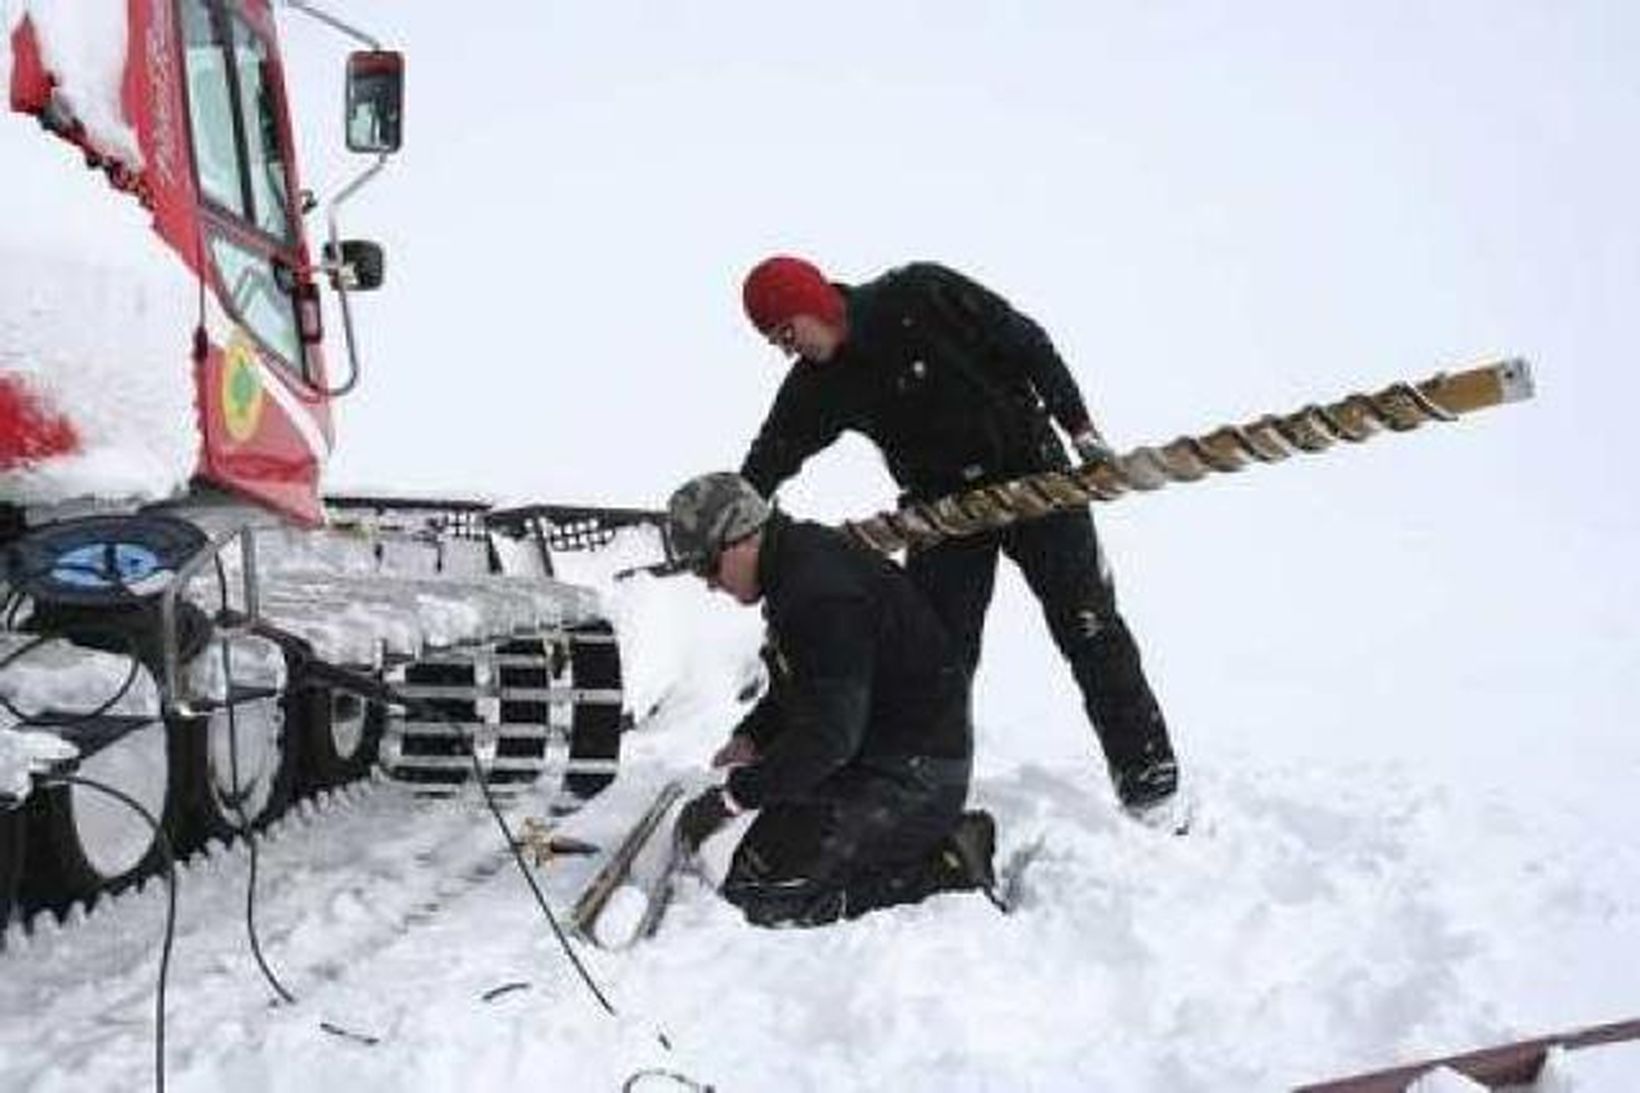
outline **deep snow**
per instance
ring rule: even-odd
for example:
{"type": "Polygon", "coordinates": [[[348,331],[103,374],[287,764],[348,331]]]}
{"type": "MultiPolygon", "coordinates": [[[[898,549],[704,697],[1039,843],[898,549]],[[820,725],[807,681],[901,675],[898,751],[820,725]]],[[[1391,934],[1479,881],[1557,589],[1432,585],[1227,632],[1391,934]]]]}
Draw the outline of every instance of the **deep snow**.
{"type": "MultiPolygon", "coordinates": [[[[673,1069],[722,1089],[1159,1090],[1264,1089],[1629,1016],[1640,925],[1640,854],[1626,837],[1633,804],[1567,793],[1553,781],[1498,786],[1441,781],[1403,761],[1291,761],[1232,746],[1186,756],[1199,819],[1188,838],[1169,838],[1122,819],[1094,760],[985,761],[973,797],[999,817],[1003,853],[1041,836],[1047,847],[1028,872],[1023,906],[1005,919],[976,897],[948,895],[818,931],[756,931],[694,878],[686,878],[657,938],[621,955],[577,947],[621,1014],[611,1020],[572,975],[478,802],[421,803],[386,783],[359,788],[283,822],[264,851],[259,915],[265,952],[300,1004],[276,1007],[251,963],[240,919],[246,855],[223,853],[186,871],[169,1010],[172,1089],[611,1090],[642,1067],[673,1069]],[[323,1021],[378,1041],[372,1045],[321,1030],[323,1021]]],[[[0,959],[0,1083],[31,1091],[127,1089],[146,1081],[161,894],[156,883],[65,930],[46,926],[0,959]]],[[[607,842],[623,812],[666,775],[698,769],[732,719],[758,633],[757,614],[711,598],[691,581],[638,577],[609,591],[629,659],[635,704],[656,711],[628,740],[621,782],[566,824],[566,831],[607,842]]],[[[560,909],[591,864],[567,858],[541,873],[560,909]]],[[[1556,1063],[1555,1089],[1625,1089],[1587,1075],[1588,1055],[1556,1063]]],[[[605,570],[652,546],[630,539],[603,559],[605,570]]],[[[510,807],[514,825],[545,802],[539,793],[510,807]]],[[[1081,732],[1074,709],[1042,734],[1081,732]]],[[[979,723],[982,752],[999,728],[979,723]]]]}

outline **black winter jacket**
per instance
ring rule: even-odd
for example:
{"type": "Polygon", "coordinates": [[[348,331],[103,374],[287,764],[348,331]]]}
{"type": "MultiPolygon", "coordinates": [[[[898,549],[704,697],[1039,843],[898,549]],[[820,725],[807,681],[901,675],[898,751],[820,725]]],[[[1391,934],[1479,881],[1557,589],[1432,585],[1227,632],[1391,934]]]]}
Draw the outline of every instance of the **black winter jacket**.
{"type": "Polygon", "coordinates": [[[933,263],[913,263],[857,287],[840,286],[847,300],[848,336],[836,357],[824,363],[801,359],[792,367],[739,472],[767,497],[805,462],[849,429],[865,434],[881,451],[896,482],[912,497],[927,500],[970,486],[1069,464],[1048,415],[1073,434],[1089,424],[1089,415],[1075,382],[1042,328],[998,296],[955,271],[933,263]]]}
{"type": "Polygon", "coordinates": [[[896,564],[829,527],[789,519],[776,511],[765,526],[758,571],[768,631],[771,687],[735,731],[749,735],[759,747],[759,761],[734,769],[726,783],[733,798],[744,807],[757,808],[774,801],[806,799],[823,790],[826,779],[855,764],[877,765],[888,771],[914,758],[969,761],[972,747],[966,678],[955,651],[925,598],[896,564]]]}

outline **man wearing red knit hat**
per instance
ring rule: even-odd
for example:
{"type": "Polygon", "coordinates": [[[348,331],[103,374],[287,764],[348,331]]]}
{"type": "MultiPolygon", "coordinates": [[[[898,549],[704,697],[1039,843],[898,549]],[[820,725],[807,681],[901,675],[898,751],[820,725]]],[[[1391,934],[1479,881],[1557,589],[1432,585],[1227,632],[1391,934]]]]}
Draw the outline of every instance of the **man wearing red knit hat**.
{"type": "MultiPolygon", "coordinates": [[[[830,283],[813,264],[799,258],[776,255],[756,265],[744,281],[744,306],[753,325],[794,362],[740,469],[741,475],[766,497],[847,429],[862,433],[879,448],[893,477],[911,500],[930,501],[962,490],[1071,464],[1053,426],[1057,422],[1084,461],[1111,457],[1073,378],[1044,331],[999,296],[953,270],[933,263],[912,263],[857,286],[830,283]]],[[[977,665],[999,552],[1012,558],[1041,604],[1053,637],[1074,675],[1123,808],[1144,822],[1181,831],[1185,820],[1177,789],[1177,766],[1163,716],[1142,670],[1136,643],[1116,607],[1112,578],[1098,543],[1091,513],[1085,509],[1048,516],[913,551],[905,564],[958,644],[970,675],[977,665]]]]}

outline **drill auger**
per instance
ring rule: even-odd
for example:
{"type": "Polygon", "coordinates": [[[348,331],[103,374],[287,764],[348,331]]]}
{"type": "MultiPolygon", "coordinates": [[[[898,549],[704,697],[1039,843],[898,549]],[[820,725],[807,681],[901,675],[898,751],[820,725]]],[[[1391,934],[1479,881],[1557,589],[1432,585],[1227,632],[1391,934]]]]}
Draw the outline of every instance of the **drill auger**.
{"type": "Polygon", "coordinates": [[[884,554],[960,537],[1100,501],[1111,501],[1129,492],[1157,490],[1170,482],[1191,482],[1216,472],[1231,473],[1254,463],[1277,463],[1297,452],[1321,452],[1341,441],[1360,443],[1384,430],[1404,433],[1431,421],[1452,421],[1466,413],[1532,397],[1533,386],[1528,362],[1517,358],[1493,362],[1453,374],[1442,373],[1420,383],[1397,383],[1374,394],[1355,393],[1328,405],[1313,404],[1288,415],[1269,415],[1241,425],[1228,425],[1199,436],[1183,436],[1159,447],[1142,446],[1108,460],[1091,462],[1069,470],[1043,472],[844,523],[845,531],[884,554]]]}

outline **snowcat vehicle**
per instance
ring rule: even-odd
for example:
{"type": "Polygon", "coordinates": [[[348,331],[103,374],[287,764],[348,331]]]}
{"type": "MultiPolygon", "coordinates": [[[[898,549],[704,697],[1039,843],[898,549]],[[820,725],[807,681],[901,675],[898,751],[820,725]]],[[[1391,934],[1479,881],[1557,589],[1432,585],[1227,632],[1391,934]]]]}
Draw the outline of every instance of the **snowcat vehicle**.
{"type": "Polygon", "coordinates": [[[451,792],[479,771],[498,791],[560,776],[563,808],[596,793],[613,777],[623,719],[618,645],[593,590],[552,579],[552,551],[607,541],[617,523],[648,515],[536,507],[495,514],[486,501],[355,497],[324,499],[319,484],[334,438],[332,404],[358,383],[361,360],[349,297],[381,285],[386,265],[378,244],[339,237],[338,211],[401,145],[404,58],[302,0],[287,4],[355,40],[346,64],[345,142],[369,164],[324,205],[327,235],[316,248],[304,220],[321,205],[299,182],[280,45],[270,0],[129,0],[92,15],[68,1],[12,0],[0,9],[0,79],[12,109],[0,118],[9,225],[0,229],[0,840],[0,923],[93,903],[156,870],[165,852],[160,837],[120,802],[76,784],[43,784],[41,773],[71,768],[121,792],[152,814],[177,855],[267,824],[299,798],[382,771],[425,792],[451,792]],[[315,682],[305,664],[349,665],[416,697],[418,716],[315,682]],[[324,284],[340,317],[348,371],[341,380],[324,353],[324,284]],[[73,211],[54,225],[27,204],[31,194],[73,211]]]}

